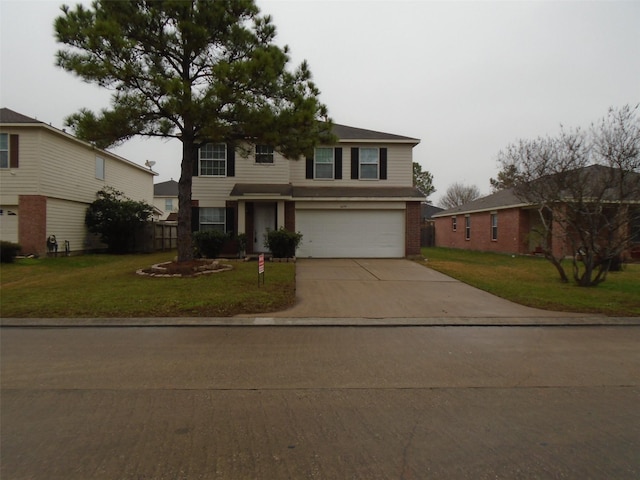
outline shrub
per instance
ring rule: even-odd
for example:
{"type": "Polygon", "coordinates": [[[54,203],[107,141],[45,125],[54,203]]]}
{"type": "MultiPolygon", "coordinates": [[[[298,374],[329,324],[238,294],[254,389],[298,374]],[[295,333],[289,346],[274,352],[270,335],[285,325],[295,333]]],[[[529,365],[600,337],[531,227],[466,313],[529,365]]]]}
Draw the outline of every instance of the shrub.
{"type": "Polygon", "coordinates": [[[229,236],[222,232],[210,230],[212,231],[201,231],[193,233],[193,240],[196,256],[204,257],[213,259],[218,257],[225,242],[229,240],[229,236]]]}
{"type": "Polygon", "coordinates": [[[21,250],[21,246],[18,244],[6,241],[0,241],[0,259],[1,263],[13,263],[19,251],[21,250]]]}
{"type": "Polygon", "coordinates": [[[291,232],[281,227],[279,230],[269,230],[267,234],[265,234],[265,243],[275,258],[287,258],[294,257],[296,250],[302,239],[302,234],[298,232],[291,232]]]}
{"type": "Polygon", "coordinates": [[[144,202],[132,200],[116,189],[108,186],[97,192],[97,199],[89,205],[85,217],[85,223],[91,233],[99,234],[102,242],[106,243],[111,253],[124,253],[135,250],[135,233],[151,218],[153,207],[144,202]]]}

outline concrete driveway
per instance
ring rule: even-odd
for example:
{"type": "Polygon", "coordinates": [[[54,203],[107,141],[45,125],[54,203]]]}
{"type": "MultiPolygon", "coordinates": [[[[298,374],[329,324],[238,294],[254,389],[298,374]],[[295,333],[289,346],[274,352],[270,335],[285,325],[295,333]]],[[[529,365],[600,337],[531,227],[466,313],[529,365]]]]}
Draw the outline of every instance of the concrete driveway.
{"type": "Polygon", "coordinates": [[[573,314],[545,311],[522,306],[494,296],[412,261],[401,259],[299,259],[296,264],[297,303],[292,308],[269,315],[281,318],[343,318],[392,319],[440,319],[462,318],[475,319],[471,323],[478,323],[478,319],[520,319],[525,323],[534,318],[564,318],[577,316],[573,314]]]}

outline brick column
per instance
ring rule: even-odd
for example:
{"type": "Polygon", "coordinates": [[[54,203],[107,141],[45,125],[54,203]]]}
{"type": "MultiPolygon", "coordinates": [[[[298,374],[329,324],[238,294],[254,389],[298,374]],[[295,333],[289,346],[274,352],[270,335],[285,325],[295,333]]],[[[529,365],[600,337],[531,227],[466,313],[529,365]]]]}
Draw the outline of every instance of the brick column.
{"type": "Polygon", "coordinates": [[[410,257],[408,256],[420,255],[421,252],[420,247],[420,233],[421,211],[421,202],[406,202],[406,224],[405,247],[405,256],[410,257]]]}
{"type": "Polygon", "coordinates": [[[18,226],[19,243],[22,248],[22,253],[29,254],[46,255],[47,249],[46,241],[48,235],[55,235],[57,232],[47,232],[46,215],[47,197],[39,195],[19,195],[18,226]]]}

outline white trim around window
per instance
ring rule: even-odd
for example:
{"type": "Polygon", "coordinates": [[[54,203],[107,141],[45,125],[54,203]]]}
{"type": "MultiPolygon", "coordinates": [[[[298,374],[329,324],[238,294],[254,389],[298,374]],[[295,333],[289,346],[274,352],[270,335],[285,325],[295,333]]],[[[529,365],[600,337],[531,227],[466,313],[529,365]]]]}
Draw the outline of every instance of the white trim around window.
{"type": "Polygon", "coordinates": [[[199,150],[198,156],[199,166],[198,172],[200,176],[223,177],[227,176],[227,144],[213,144],[209,143],[202,146],[199,150]]]}
{"type": "Polygon", "coordinates": [[[380,149],[376,147],[360,147],[359,152],[359,179],[364,180],[379,180],[380,155],[380,149]]]}
{"type": "Polygon", "coordinates": [[[0,133],[0,168],[5,169],[10,168],[9,141],[9,134],[5,133],[0,133]]]}
{"type": "Polygon", "coordinates": [[[314,152],[314,179],[334,180],[335,164],[335,150],[331,147],[317,147],[314,152]]]}
{"type": "Polygon", "coordinates": [[[201,207],[198,209],[199,217],[199,231],[218,231],[223,233],[226,232],[226,207],[201,207]]]}

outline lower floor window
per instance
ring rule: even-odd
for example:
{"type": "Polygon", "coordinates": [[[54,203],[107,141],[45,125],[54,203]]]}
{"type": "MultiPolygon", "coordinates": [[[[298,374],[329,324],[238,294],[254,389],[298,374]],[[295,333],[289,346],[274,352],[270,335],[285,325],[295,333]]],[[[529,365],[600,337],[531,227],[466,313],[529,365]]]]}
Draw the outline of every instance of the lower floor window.
{"type": "Polygon", "coordinates": [[[226,217],[226,209],[223,207],[207,207],[199,209],[199,219],[200,231],[219,231],[223,233],[226,231],[225,221],[226,217]]]}
{"type": "Polygon", "coordinates": [[[498,235],[498,221],[497,214],[491,214],[491,238],[493,241],[497,241],[498,235]]]}

